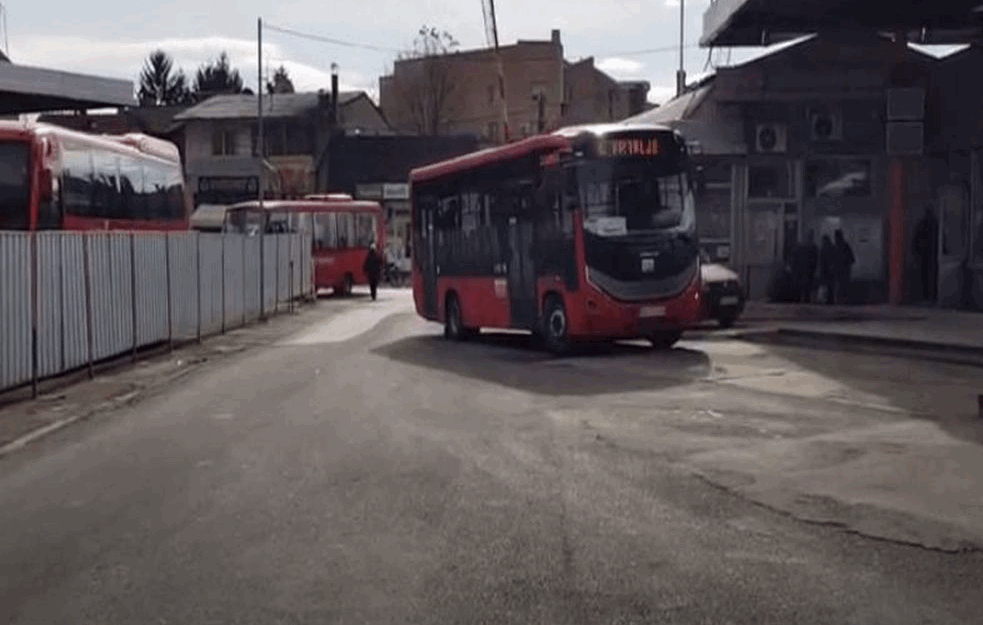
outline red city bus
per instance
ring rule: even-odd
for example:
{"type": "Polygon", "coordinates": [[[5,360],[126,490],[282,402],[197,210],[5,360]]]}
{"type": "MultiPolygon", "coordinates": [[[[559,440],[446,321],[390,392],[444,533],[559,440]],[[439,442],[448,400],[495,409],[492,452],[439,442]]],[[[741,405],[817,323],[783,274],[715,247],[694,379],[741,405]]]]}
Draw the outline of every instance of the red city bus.
{"type": "Polygon", "coordinates": [[[371,244],[375,243],[381,255],[385,245],[385,227],[382,208],[378,203],[369,201],[356,201],[344,194],[313,195],[304,200],[277,200],[264,202],[265,220],[259,210],[257,201],[233,205],[226,213],[226,230],[250,232],[310,232],[313,252],[315,289],[331,288],[338,295],[350,295],[353,285],[363,285],[369,283],[362,267],[371,244]]]}
{"type": "Polygon", "coordinates": [[[669,348],[702,316],[700,271],[689,157],[683,137],[668,128],[656,126],[595,125],[570,128],[430,165],[411,172],[415,307],[421,316],[444,324],[446,337],[459,340],[475,335],[481,327],[528,329],[541,337],[552,351],[563,352],[574,341],[646,338],[656,347],[669,348]]]}
{"type": "Polygon", "coordinates": [[[85,134],[50,125],[14,122],[0,122],[0,230],[116,230],[187,230],[190,223],[179,153],[173,144],[138,133],[118,136],[85,134]]]}

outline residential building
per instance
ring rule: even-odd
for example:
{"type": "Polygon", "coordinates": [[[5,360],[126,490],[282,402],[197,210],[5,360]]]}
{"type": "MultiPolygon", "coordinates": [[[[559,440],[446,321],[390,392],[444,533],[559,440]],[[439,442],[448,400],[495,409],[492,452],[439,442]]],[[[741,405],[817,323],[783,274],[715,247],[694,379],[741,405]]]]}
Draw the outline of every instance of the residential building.
{"type": "Polygon", "coordinates": [[[422,134],[472,134],[480,136],[488,143],[500,143],[506,140],[506,110],[509,140],[572,124],[617,120],[646,110],[648,84],[643,82],[618,82],[594,66],[593,58],[571,63],[564,60],[560,31],[553,30],[550,40],[540,41],[521,40],[514,44],[500,47],[497,55],[493,49],[481,49],[396,61],[392,74],[380,77],[380,105],[395,129],[422,134]],[[504,98],[499,84],[504,84],[504,98]]]}
{"type": "MultiPolygon", "coordinates": [[[[334,103],[331,95],[323,92],[267,95],[263,98],[266,181],[268,197],[298,197],[308,193],[328,190],[327,148],[332,137],[339,134],[373,134],[390,132],[389,126],[380,110],[364,92],[339,92],[334,103]]],[[[258,191],[259,178],[257,97],[249,95],[221,95],[210,98],[174,117],[182,131],[187,183],[195,198],[195,204],[226,203],[255,198],[258,191]]]]}

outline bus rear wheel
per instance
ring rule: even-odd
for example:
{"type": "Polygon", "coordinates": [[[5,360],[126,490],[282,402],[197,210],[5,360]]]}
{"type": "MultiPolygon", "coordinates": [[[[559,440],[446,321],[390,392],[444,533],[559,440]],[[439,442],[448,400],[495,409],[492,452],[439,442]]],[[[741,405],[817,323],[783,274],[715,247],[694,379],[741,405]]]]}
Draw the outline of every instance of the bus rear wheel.
{"type": "Polygon", "coordinates": [[[349,297],[352,293],[354,285],[354,280],[352,274],[346,274],[344,277],[342,282],[339,286],[335,287],[335,294],[341,297],[349,297]]]}
{"type": "Polygon", "coordinates": [[[680,339],[682,335],[682,330],[667,330],[654,333],[648,336],[647,338],[654,348],[662,350],[672,348],[680,339]]]}
{"type": "Polygon", "coordinates": [[[541,337],[547,349],[554,354],[559,355],[567,353],[571,347],[568,334],[568,320],[563,301],[559,296],[551,295],[546,298],[544,309],[544,315],[542,320],[541,337]]]}

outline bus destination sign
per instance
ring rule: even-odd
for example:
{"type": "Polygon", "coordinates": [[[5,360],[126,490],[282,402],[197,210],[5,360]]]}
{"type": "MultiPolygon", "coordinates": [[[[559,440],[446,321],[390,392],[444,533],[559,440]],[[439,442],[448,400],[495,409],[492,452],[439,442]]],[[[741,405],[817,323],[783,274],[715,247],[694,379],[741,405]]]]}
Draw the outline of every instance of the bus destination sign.
{"type": "Polygon", "coordinates": [[[660,143],[658,137],[643,137],[641,138],[601,138],[598,143],[598,155],[605,157],[654,157],[660,155],[660,143]]]}

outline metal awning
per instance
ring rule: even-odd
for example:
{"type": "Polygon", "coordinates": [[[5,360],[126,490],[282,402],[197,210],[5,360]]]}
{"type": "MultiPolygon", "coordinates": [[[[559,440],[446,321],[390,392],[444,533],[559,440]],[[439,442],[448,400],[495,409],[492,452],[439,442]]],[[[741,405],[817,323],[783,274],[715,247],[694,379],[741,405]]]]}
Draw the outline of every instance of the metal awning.
{"type": "Polygon", "coordinates": [[[0,62],[0,114],[12,114],[64,110],[79,110],[110,107],[126,107],[135,105],[134,88],[132,81],[107,78],[0,62]]]}
{"type": "Polygon", "coordinates": [[[850,30],[884,32],[906,32],[910,42],[929,44],[953,44],[968,43],[983,38],[983,0],[895,0],[885,3],[866,0],[713,0],[704,14],[703,34],[700,43],[704,46],[757,46],[770,44],[817,32],[850,30]]]}

